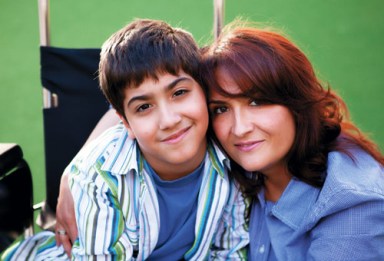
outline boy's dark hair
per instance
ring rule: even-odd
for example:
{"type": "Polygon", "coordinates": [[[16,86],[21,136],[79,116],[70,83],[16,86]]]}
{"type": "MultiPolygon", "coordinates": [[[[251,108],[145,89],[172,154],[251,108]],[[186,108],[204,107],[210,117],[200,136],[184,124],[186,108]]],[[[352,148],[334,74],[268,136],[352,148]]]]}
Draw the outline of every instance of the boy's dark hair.
{"type": "Polygon", "coordinates": [[[99,80],[102,91],[110,103],[119,114],[125,117],[123,101],[124,101],[124,90],[127,88],[138,87],[146,78],[158,79],[159,74],[168,73],[176,76],[181,69],[200,83],[199,76],[200,53],[198,47],[191,34],[184,30],[172,27],[168,24],[162,21],[145,19],[140,19],[134,21],[115,33],[103,44],[100,57],[99,70],[99,80]]]}

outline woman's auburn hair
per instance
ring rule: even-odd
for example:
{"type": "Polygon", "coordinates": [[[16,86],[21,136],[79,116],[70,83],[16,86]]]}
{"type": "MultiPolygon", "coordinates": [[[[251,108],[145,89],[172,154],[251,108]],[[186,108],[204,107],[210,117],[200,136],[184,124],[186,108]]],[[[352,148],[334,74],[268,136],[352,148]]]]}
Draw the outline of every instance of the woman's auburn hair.
{"type": "MultiPolygon", "coordinates": [[[[285,36],[268,29],[259,29],[248,26],[238,26],[236,22],[226,27],[221,35],[212,45],[203,49],[201,73],[202,80],[205,86],[214,89],[223,95],[229,96],[233,95],[225,92],[218,83],[217,74],[218,69],[230,73],[232,79],[242,91],[242,96],[256,99],[265,104],[278,104],[287,107],[291,112],[294,118],[296,130],[294,143],[287,156],[287,167],[290,173],[299,179],[315,187],[321,187],[324,182],[328,155],[329,151],[340,151],[346,153],[352,158],[351,148],[359,147],[367,152],[374,158],[383,165],[384,159],[377,146],[352,123],[345,102],[328,86],[324,87],[317,77],[311,63],[303,52],[285,36]]],[[[240,183],[248,194],[255,195],[263,183],[263,176],[259,173],[253,181],[244,175],[244,170],[234,162],[232,162],[232,171],[234,176],[240,183]]]]}

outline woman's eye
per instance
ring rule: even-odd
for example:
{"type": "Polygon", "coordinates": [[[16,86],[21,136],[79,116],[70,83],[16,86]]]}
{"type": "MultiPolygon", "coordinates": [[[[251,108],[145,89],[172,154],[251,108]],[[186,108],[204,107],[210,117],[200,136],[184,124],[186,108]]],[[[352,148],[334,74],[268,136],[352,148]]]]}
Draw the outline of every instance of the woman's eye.
{"type": "Polygon", "coordinates": [[[261,104],[255,100],[251,100],[250,103],[251,106],[257,106],[261,104]]]}
{"type": "Polygon", "coordinates": [[[214,113],[212,114],[221,114],[227,111],[228,109],[227,107],[221,106],[219,107],[213,108],[212,112],[214,113]]]}
{"type": "Polygon", "coordinates": [[[142,105],[137,108],[137,112],[142,112],[150,108],[152,106],[149,104],[144,104],[142,105]]]}
{"type": "Polygon", "coordinates": [[[188,91],[183,89],[182,90],[178,90],[172,95],[176,96],[179,96],[184,94],[188,91]]]}
{"type": "Polygon", "coordinates": [[[255,101],[257,100],[251,100],[250,103],[251,106],[257,106],[258,104],[259,103],[255,101]]]}

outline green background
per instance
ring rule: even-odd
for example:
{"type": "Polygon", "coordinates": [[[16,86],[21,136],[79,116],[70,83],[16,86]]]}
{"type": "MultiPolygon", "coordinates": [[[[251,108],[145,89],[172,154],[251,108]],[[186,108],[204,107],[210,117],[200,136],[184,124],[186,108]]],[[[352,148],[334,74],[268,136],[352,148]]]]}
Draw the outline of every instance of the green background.
{"type": "MultiPolygon", "coordinates": [[[[311,59],[320,78],[330,83],[345,99],[350,109],[352,118],[361,129],[366,132],[384,149],[384,143],[382,101],[384,97],[382,87],[384,71],[384,0],[226,0],[225,5],[225,19],[226,23],[240,16],[249,20],[266,23],[282,30],[294,40],[311,59]]],[[[0,142],[12,142],[21,144],[25,157],[33,171],[35,204],[45,198],[44,159],[43,152],[42,95],[39,74],[39,37],[37,0],[0,0],[0,142]]],[[[61,47],[100,47],[106,38],[134,18],[151,18],[164,20],[175,26],[183,27],[191,32],[201,46],[212,40],[213,14],[213,2],[209,0],[114,0],[110,1],[94,0],[85,1],[71,0],[51,0],[50,8],[51,45],[61,47]]]]}

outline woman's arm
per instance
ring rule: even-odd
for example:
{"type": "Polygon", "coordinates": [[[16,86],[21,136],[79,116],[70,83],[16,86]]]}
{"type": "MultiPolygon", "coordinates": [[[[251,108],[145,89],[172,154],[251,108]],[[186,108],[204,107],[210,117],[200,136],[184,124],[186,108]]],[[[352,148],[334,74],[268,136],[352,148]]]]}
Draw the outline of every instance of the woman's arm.
{"type": "Polygon", "coordinates": [[[344,209],[322,219],[314,228],[311,233],[312,241],[308,251],[308,256],[307,260],[384,260],[384,198],[379,199],[375,199],[362,202],[349,208],[344,209]]]}

